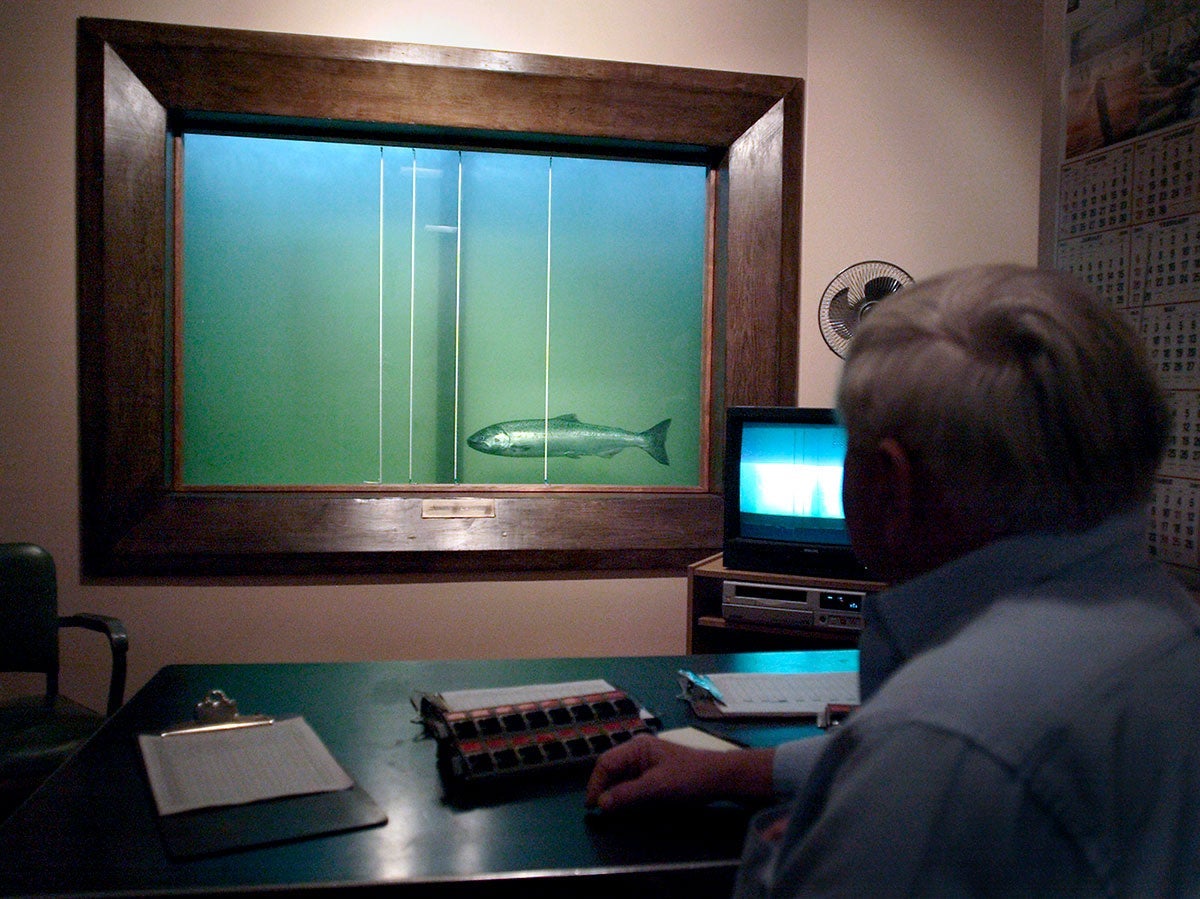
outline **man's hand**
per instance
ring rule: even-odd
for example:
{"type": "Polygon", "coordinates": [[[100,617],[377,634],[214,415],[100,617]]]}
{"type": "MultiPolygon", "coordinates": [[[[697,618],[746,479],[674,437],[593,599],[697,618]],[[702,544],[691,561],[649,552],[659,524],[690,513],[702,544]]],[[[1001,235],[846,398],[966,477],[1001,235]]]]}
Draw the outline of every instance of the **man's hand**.
{"type": "Polygon", "coordinates": [[[590,807],[610,811],[649,801],[713,800],[722,799],[765,801],[773,798],[772,779],[773,749],[741,750],[726,752],[689,748],[650,736],[641,735],[602,754],[597,761],[587,787],[586,804],[590,807]]]}

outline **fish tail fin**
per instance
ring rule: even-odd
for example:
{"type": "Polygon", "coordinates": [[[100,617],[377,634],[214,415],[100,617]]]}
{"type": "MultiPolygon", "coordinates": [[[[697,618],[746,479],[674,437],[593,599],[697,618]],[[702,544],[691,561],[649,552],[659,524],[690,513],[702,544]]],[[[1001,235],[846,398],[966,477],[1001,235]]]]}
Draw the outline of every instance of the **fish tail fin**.
{"type": "Polygon", "coordinates": [[[643,447],[647,453],[659,463],[665,465],[670,465],[665,445],[666,437],[672,419],[668,418],[642,432],[640,436],[644,438],[643,447]]]}

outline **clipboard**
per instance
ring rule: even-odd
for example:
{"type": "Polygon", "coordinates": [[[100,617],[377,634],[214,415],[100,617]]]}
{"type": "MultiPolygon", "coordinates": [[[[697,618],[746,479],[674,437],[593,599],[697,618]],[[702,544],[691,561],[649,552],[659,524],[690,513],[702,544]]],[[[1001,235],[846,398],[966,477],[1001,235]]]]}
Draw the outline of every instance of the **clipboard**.
{"type": "Polygon", "coordinates": [[[814,720],[820,727],[829,727],[841,723],[859,703],[857,673],[852,671],[832,671],[756,674],[740,673],[705,675],[681,669],[678,673],[683,698],[688,702],[696,716],[703,720],[814,720]]]}
{"type": "Polygon", "coordinates": [[[319,793],[158,817],[159,829],[168,857],[179,861],[351,831],[386,824],[387,816],[368,794],[356,784],[347,790],[334,793],[319,793]]]}
{"type": "Polygon", "coordinates": [[[370,796],[350,778],[302,716],[275,719],[264,715],[238,715],[236,704],[220,691],[211,691],[197,707],[196,720],[156,733],[140,734],[137,738],[167,854],[176,860],[385,824],[387,817],[370,796]]]}

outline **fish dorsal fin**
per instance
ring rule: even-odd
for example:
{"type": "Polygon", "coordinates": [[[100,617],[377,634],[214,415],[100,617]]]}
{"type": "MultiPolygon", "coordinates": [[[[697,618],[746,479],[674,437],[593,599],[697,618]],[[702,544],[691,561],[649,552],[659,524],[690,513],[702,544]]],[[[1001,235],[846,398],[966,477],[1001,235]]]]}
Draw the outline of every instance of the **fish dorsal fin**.
{"type": "Polygon", "coordinates": [[[560,415],[550,419],[552,421],[560,421],[577,422],[579,421],[578,416],[574,413],[568,413],[566,414],[560,415]]]}

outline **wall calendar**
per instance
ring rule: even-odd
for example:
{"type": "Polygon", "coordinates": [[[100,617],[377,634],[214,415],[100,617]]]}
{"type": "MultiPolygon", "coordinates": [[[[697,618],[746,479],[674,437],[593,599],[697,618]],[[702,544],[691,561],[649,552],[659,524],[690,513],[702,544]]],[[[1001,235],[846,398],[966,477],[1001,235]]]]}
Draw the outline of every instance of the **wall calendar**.
{"type": "Polygon", "coordinates": [[[1150,550],[1163,561],[1187,570],[1193,580],[1200,575],[1200,206],[1200,4],[1194,0],[1150,0],[1118,3],[1111,0],[1069,0],[1066,18],[1068,53],[1065,147],[1058,175],[1054,258],[1056,267],[1073,272],[1125,315],[1141,335],[1171,403],[1172,421],[1167,453],[1153,495],[1147,533],[1150,550]]]}

